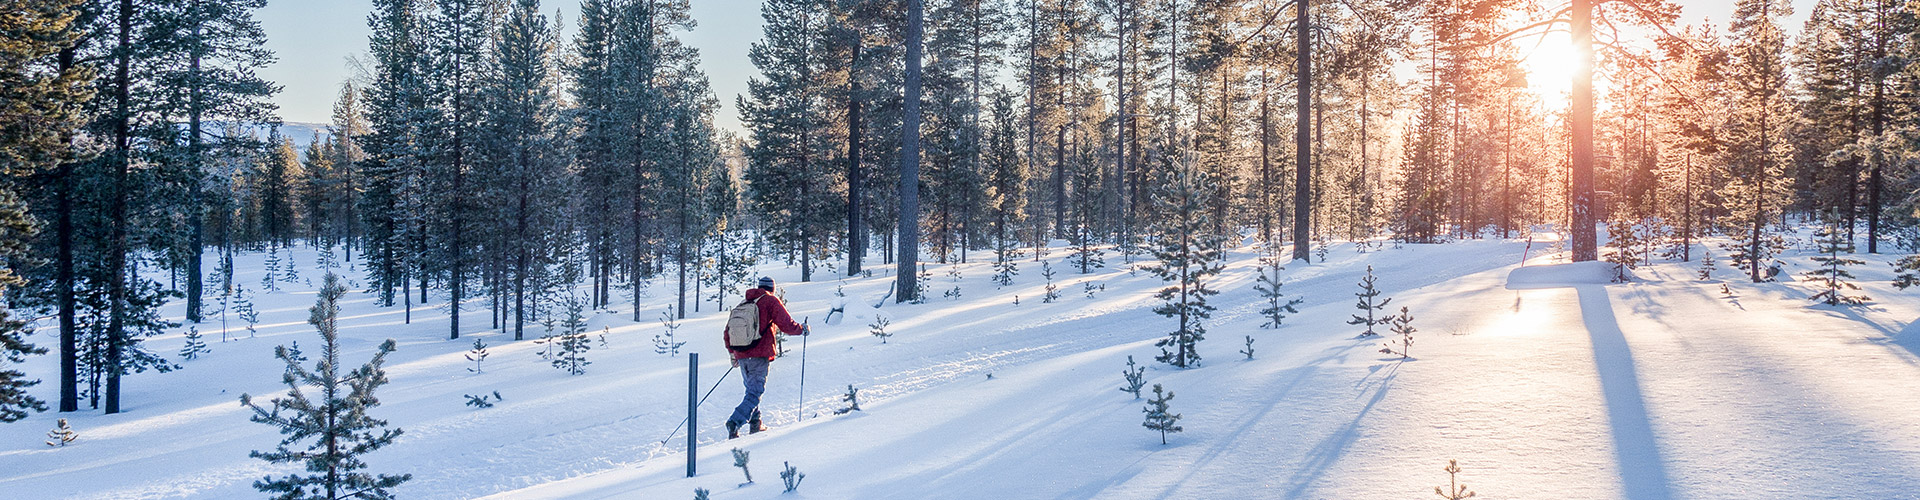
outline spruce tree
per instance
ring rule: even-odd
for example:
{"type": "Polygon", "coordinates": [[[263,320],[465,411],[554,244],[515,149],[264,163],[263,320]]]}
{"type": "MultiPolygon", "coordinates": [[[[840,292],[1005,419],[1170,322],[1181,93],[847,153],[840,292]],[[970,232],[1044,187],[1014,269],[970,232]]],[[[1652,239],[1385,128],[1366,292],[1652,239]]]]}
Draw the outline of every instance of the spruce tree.
{"type": "Polygon", "coordinates": [[[349,372],[341,373],[337,320],[339,299],[347,292],[336,274],[328,273],[309,319],[322,338],[320,358],[310,370],[302,364],[297,354],[284,347],[276,348],[276,356],[288,365],[282,379],[290,388],[286,396],[273,398],[266,406],[257,405],[248,394],[241,395],[241,403],[252,410],[251,421],[276,426],[284,437],[273,452],[252,451],[248,456],[272,463],[302,463],[308,475],[295,474],[279,478],[267,477],[253,483],[256,489],[283,499],[341,500],[350,498],[393,499],[391,489],[411,479],[411,474],[374,474],[362,471],[368,466],[362,457],[389,444],[403,433],[400,428],[386,429],[387,422],[367,415],[369,410],[380,405],[374,391],[388,382],[382,365],[386,356],[395,350],[395,341],[388,339],[380,345],[369,362],[349,372]],[[301,387],[317,388],[318,394],[310,396],[301,387]],[[301,448],[299,443],[311,439],[310,443],[301,448]]]}

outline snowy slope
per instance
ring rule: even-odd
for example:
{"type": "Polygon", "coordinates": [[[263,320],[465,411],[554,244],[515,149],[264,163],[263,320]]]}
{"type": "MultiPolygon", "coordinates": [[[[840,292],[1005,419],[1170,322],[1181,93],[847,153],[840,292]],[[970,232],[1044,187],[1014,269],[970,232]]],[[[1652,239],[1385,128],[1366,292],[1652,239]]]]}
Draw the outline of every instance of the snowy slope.
{"type": "MultiPolygon", "coordinates": [[[[699,476],[686,479],[682,438],[660,444],[684,415],[686,361],[652,351],[672,281],[654,283],[638,324],[624,305],[595,317],[590,331],[609,326],[608,347],[591,350],[586,376],[568,376],[537,357],[540,347],[498,331],[470,331],[493,346],[483,374],[466,371],[469,340],[447,341],[444,309],[414,310],[412,325],[357,290],[343,306],[344,359],[358,363],[385,337],[400,341],[376,415],[407,431],[394,445],[368,457],[375,471],[415,474],[397,493],[407,498],[689,498],[696,487],[714,490],[714,499],[779,497],[782,461],[808,475],[795,498],[1193,498],[1230,494],[1263,498],[1417,498],[1446,483],[1446,459],[1461,459],[1462,479],[1484,498],[1900,498],[1920,486],[1920,369],[1919,293],[1892,291],[1882,256],[1857,271],[1875,303],[1858,309],[1809,306],[1806,285],[1750,283],[1692,282],[1692,264],[1665,263],[1640,270],[1638,283],[1604,284],[1548,268],[1508,282],[1527,250],[1530,268],[1552,263],[1538,241],[1472,241],[1361,252],[1339,244],[1326,261],[1288,266],[1285,291],[1307,301],[1282,329],[1261,330],[1252,250],[1234,251],[1197,369],[1178,370],[1150,361],[1171,321],[1150,313],[1159,281],[1108,254],[1109,267],[1082,276],[1051,254],[1063,298],[1047,305],[1037,262],[1024,261],[1014,287],[995,288],[989,264],[930,265],[929,303],[872,305],[885,295],[891,275],[796,284],[797,270],[774,267],[796,317],[814,318],[806,355],[806,419],[799,418],[799,346],[775,363],[764,407],[775,431],[725,443],[718,424],[739,396],[738,373],[727,379],[702,410],[699,476]],[[1409,306],[1419,329],[1409,362],[1377,353],[1379,339],[1356,339],[1351,292],[1369,264],[1394,307],[1409,306]],[[1127,355],[1147,366],[1148,383],[1170,388],[1184,430],[1164,444],[1141,424],[1143,401],[1116,390],[1127,355]],[[752,451],[755,484],[745,486],[727,451],[734,446],[752,451]],[[494,409],[470,410],[461,396],[499,390],[507,399],[494,409]],[[848,383],[861,389],[863,412],[832,415],[848,383]],[[850,316],[835,327],[821,324],[830,305],[845,302],[850,316]],[[876,314],[891,319],[887,343],[867,334],[876,314]],[[1237,354],[1245,334],[1256,338],[1256,360],[1237,354]],[[1106,286],[1088,299],[1080,282],[1106,286]],[[959,300],[940,296],[958,285],[959,300]]],[[[7,498],[252,498],[251,480],[294,470],[246,458],[278,441],[274,429],[248,422],[237,395],[282,393],[273,345],[319,341],[303,321],[314,294],[303,284],[263,297],[260,335],[219,344],[218,323],[201,325],[215,349],[176,373],[129,376],[123,415],[67,414],[82,438],[62,450],[40,444],[58,414],[41,414],[0,428],[0,489],[7,498]]],[[[716,334],[722,315],[708,302],[679,330],[702,355],[702,389],[728,370],[716,334]]],[[[42,355],[26,365],[31,374],[52,379],[56,358],[42,355]]],[[[173,334],[149,341],[155,351],[172,354],[183,340],[173,334]]],[[[485,304],[475,302],[462,323],[487,326],[485,304]]],[[[311,251],[298,253],[303,277],[317,280],[311,251]]],[[[1786,258],[1793,273],[1809,263],[1805,255],[1786,258]]],[[[260,269],[257,255],[243,257],[240,269],[260,269]]],[[[240,279],[257,289],[256,270],[240,279]]]]}

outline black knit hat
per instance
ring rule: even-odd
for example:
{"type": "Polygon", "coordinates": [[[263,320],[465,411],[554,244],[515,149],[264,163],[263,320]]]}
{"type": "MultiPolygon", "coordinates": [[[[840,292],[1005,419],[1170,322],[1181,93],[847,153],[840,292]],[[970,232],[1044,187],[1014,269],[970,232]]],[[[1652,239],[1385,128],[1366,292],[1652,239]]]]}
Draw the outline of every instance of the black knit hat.
{"type": "Polygon", "coordinates": [[[774,280],[770,277],[764,276],[759,279],[758,284],[758,288],[771,289],[774,287],[774,280]]]}

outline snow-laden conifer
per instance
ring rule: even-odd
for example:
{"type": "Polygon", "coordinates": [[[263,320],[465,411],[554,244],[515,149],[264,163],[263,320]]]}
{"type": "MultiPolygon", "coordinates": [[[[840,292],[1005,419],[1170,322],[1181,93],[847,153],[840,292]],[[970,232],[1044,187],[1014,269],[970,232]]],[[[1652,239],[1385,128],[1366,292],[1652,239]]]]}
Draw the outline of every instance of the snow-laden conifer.
{"type": "Polygon", "coordinates": [[[1201,360],[1196,348],[1206,332],[1204,322],[1216,308],[1208,303],[1208,297],[1218,294],[1218,290],[1210,287],[1211,279],[1223,270],[1223,240],[1215,234],[1210,208],[1218,186],[1212,175],[1187,160],[1176,160],[1169,156],[1163,163],[1161,186],[1155,192],[1154,205],[1161,217],[1154,254],[1159,262],[1146,269],[1170,285],[1154,295],[1164,303],[1153,309],[1155,313],[1177,320],[1176,328],[1155,344],[1163,351],[1156,360],[1181,368],[1193,367],[1201,360]]]}
{"type": "Polygon", "coordinates": [[[731,451],[734,461],[733,466],[741,469],[746,479],[746,483],[754,483],[749,468],[749,460],[750,452],[739,448],[733,448],[731,451]]]}
{"type": "Polygon", "coordinates": [[[1865,264],[1862,260],[1846,257],[1842,253],[1851,254],[1854,249],[1852,242],[1835,220],[1816,232],[1822,255],[1815,256],[1812,260],[1819,266],[1802,274],[1802,280],[1815,283],[1820,291],[1809,298],[1830,305],[1857,305],[1872,300],[1865,295],[1847,295],[1845,290],[1858,290],[1859,286],[1851,282],[1856,277],[1846,268],[1865,264]]]}
{"type": "Polygon", "coordinates": [[[804,478],[805,474],[800,472],[788,462],[782,462],[785,467],[781,474],[782,479],[785,487],[784,492],[790,493],[796,491],[801,482],[804,478]]]}

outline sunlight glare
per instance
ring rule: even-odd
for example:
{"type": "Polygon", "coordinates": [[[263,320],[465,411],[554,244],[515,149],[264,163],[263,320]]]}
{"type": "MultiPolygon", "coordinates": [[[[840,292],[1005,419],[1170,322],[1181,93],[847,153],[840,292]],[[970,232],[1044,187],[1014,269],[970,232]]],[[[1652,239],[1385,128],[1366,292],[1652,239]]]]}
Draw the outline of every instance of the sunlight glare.
{"type": "Polygon", "coordinates": [[[1564,105],[1567,101],[1576,60],[1571,48],[1570,35],[1563,31],[1549,32],[1541,37],[1525,37],[1514,42],[1523,58],[1521,65],[1527,72],[1528,86],[1546,102],[1552,105],[1564,105]]]}

